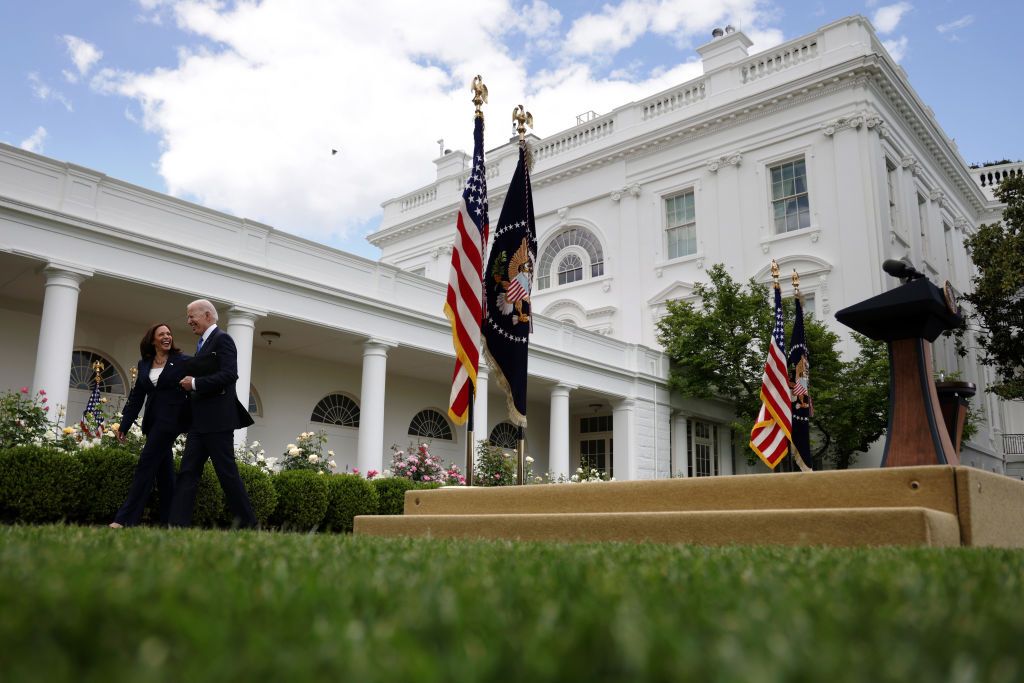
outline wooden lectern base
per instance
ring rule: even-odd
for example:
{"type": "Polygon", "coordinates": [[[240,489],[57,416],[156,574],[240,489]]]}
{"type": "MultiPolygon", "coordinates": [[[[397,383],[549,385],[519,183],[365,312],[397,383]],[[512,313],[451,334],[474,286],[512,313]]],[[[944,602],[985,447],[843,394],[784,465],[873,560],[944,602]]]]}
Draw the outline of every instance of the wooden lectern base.
{"type": "Polygon", "coordinates": [[[943,421],[942,414],[934,382],[931,376],[932,360],[932,344],[924,339],[902,339],[890,342],[890,416],[882,467],[929,465],[959,465],[959,459],[943,421]]]}

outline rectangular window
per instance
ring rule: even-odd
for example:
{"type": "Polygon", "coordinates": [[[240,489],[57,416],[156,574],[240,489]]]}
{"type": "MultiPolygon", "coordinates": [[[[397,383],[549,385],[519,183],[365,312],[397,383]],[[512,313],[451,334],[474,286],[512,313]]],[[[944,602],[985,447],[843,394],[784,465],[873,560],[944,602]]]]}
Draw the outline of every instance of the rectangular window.
{"type": "Polygon", "coordinates": [[[924,258],[930,257],[930,249],[928,231],[927,200],[923,195],[919,194],[917,196],[919,224],[922,254],[924,258]]]}
{"type": "Polygon", "coordinates": [[[665,199],[666,217],[666,227],[668,246],[667,252],[668,258],[672,259],[695,254],[697,249],[694,191],[690,189],[681,194],[665,199]]]}
{"type": "Polygon", "coordinates": [[[716,424],[697,420],[688,420],[687,430],[688,436],[687,440],[689,460],[688,471],[691,476],[701,477],[708,476],[715,476],[719,474],[718,432],[716,424]]]}
{"type": "Polygon", "coordinates": [[[891,230],[896,231],[897,219],[897,193],[896,164],[887,157],[885,160],[890,224],[891,230]]]}
{"type": "Polygon", "coordinates": [[[613,429],[611,415],[585,417],[580,419],[580,432],[585,434],[590,433],[611,432],[613,429]]]}
{"type": "Polygon", "coordinates": [[[802,159],[786,162],[770,168],[773,216],[776,234],[810,227],[809,197],[808,193],[805,161],[802,159]]]}

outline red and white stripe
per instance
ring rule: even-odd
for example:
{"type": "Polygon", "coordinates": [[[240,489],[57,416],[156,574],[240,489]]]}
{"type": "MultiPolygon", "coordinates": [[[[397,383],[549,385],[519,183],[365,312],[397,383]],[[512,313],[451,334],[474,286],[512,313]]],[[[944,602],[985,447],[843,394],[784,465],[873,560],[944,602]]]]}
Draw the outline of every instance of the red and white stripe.
{"type": "Polygon", "coordinates": [[[770,468],[774,468],[787,453],[792,429],[792,411],[791,396],[789,388],[786,357],[774,334],[769,342],[769,351],[763,375],[760,395],[762,402],[757,421],[751,433],[750,446],[770,468]]]}
{"type": "Polygon", "coordinates": [[[485,223],[482,232],[470,217],[469,211],[464,199],[458,209],[456,239],[453,247],[449,283],[446,297],[445,312],[452,326],[453,340],[457,358],[450,397],[449,415],[456,424],[463,424],[467,419],[470,397],[475,389],[481,342],[480,330],[482,313],[482,263],[488,228],[485,223]]]}

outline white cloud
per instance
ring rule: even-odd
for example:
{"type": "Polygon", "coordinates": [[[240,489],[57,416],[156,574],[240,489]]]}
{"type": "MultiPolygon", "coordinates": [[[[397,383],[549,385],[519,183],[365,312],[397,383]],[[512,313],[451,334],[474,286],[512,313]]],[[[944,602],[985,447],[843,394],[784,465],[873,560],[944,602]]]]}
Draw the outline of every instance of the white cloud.
{"type": "Polygon", "coordinates": [[[966,27],[972,24],[974,20],[974,15],[966,15],[949,23],[939,25],[935,28],[940,34],[944,34],[948,32],[955,31],[966,27]]]}
{"type": "MultiPolygon", "coordinates": [[[[181,49],[176,66],[138,73],[110,68],[99,69],[90,81],[94,90],[129,97],[144,127],[160,136],[162,152],[157,167],[171,193],[317,239],[341,239],[380,215],[380,202],[433,181],[435,140],[442,137],[450,149],[470,149],[472,128],[471,79],[479,72],[490,89],[490,103],[486,105],[488,149],[506,142],[512,134],[510,110],[521,102],[535,115],[539,137],[573,126],[576,115],[590,109],[602,113],[700,75],[701,63],[685,53],[667,67],[630,68],[621,78],[599,77],[591,64],[563,60],[538,73],[530,72],[531,49],[550,40],[553,52],[569,42],[559,13],[542,0],[503,0],[351,3],[332,0],[265,0],[260,3],[219,3],[209,0],[139,0],[143,11],[158,12],[209,47],[181,49]],[[523,53],[508,46],[527,43],[523,53]]],[[[669,33],[703,29],[717,22],[755,29],[747,31],[762,49],[782,40],[781,33],[757,25],[756,0],[723,0],[725,8],[705,1],[648,3],[644,30],[669,33]]]]}
{"type": "Polygon", "coordinates": [[[695,38],[699,44],[709,41],[711,29],[731,24],[749,34],[762,28],[761,24],[766,15],[765,3],[760,0],[626,0],[616,5],[604,5],[600,13],[581,16],[573,24],[566,38],[564,50],[567,55],[585,55],[608,58],[635,43],[646,33],[669,37],[679,46],[686,46],[695,38]]]}
{"type": "Polygon", "coordinates": [[[31,85],[33,95],[39,99],[46,101],[52,100],[58,102],[64,106],[67,111],[73,111],[72,103],[59,91],[46,84],[35,71],[28,74],[28,79],[31,85]]]}
{"type": "Polygon", "coordinates": [[[47,135],[47,131],[43,126],[39,126],[32,135],[22,141],[19,145],[22,149],[32,152],[39,153],[43,153],[43,143],[47,135]]]}
{"type": "Polygon", "coordinates": [[[909,12],[912,8],[911,4],[907,2],[899,2],[894,4],[885,6],[878,8],[873,17],[872,22],[879,34],[888,34],[895,30],[905,13],[909,12]]]}
{"type": "Polygon", "coordinates": [[[905,36],[900,36],[899,38],[890,40],[883,41],[882,43],[886,50],[897,64],[905,57],[908,47],[908,38],[905,36]]]}
{"type": "Polygon", "coordinates": [[[65,34],[62,38],[78,74],[66,70],[62,71],[65,77],[70,82],[77,82],[79,76],[85,76],[94,64],[102,58],[103,54],[95,45],[73,35],[65,34]]]}

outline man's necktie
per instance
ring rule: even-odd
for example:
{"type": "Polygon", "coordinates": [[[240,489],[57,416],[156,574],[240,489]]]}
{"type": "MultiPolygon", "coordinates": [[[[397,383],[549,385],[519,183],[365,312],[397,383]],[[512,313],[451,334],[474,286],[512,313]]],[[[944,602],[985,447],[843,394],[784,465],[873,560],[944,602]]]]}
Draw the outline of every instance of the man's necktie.
{"type": "Polygon", "coordinates": [[[196,351],[197,355],[200,352],[203,345],[203,339],[201,336],[198,342],[196,351]]]}

